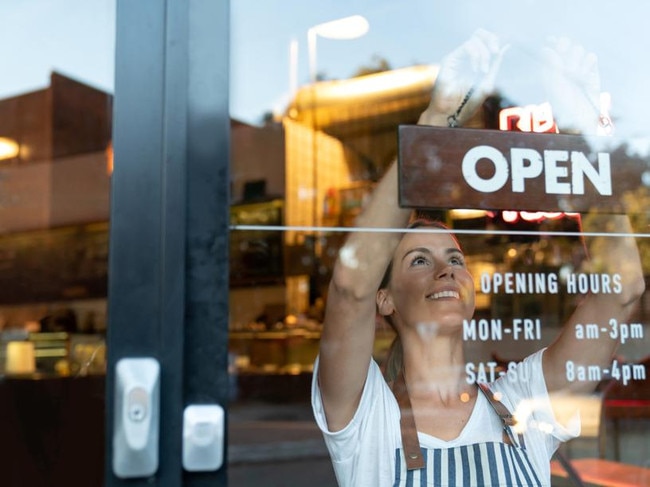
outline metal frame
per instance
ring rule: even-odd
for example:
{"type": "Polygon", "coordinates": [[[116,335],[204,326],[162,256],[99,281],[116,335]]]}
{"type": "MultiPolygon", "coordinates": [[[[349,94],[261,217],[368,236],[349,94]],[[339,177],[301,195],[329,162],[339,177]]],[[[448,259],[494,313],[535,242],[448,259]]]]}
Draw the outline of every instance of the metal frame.
{"type": "Polygon", "coordinates": [[[226,464],[216,472],[190,473],[183,471],[181,459],[183,409],[187,404],[218,403],[226,407],[228,399],[227,351],[228,327],[229,121],[228,103],[229,67],[229,2],[205,0],[118,0],[113,143],[115,159],[112,181],[110,230],[108,355],[106,395],[106,487],[129,486],[207,486],[226,485],[226,464]],[[161,365],[161,409],[158,472],[150,479],[121,480],[112,473],[112,449],[114,366],[121,357],[156,357],[161,365]]]}

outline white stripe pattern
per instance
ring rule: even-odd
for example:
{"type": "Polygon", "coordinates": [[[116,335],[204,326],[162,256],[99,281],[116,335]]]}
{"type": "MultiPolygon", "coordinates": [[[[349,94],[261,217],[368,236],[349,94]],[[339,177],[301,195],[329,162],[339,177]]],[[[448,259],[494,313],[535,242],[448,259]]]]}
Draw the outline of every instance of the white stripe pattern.
{"type": "Polygon", "coordinates": [[[444,449],[422,449],[426,460],[424,469],[408,471],[402,450],[396,450],[396,480],[394,486],[405,487],[529,487],[542,486],[532,465],[524,449],[497,442],[487,442],[444,449]]]}

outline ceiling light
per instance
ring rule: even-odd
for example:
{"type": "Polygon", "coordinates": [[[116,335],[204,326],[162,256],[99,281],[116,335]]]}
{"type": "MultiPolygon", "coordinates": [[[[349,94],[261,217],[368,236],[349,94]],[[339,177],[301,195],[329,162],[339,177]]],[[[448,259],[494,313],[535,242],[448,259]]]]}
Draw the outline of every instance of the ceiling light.
{"type": "Polygon", "coordinates": [[[15,158],[19,155],[19,144],[15,140],[5,137],[0,137],[0,160],[10,159],[15,158]]]}

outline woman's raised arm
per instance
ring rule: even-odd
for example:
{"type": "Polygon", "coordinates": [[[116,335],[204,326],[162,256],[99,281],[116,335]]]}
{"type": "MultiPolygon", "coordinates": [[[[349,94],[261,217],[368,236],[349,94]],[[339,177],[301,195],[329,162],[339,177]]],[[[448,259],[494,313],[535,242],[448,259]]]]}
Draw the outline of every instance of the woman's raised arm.
{"type": "MultiPolygon", "coordinates": [[[[628,318],[633,308],[645,289],[644,277],[638,250],[628,217],[623,214],[604,214],[591,213],[582,216],[582,227],[589,258],[581,272],[595,274],[595,279],[611,281],[611,293],[603,289],[586,296],[569,319],[560,334],[544,354],[544,372],[548,390],[569,389],[580,392],[592,391],[598,381],[578,381],[575,371],[591,366],[598,367],[598,370],[609,369],[619,340],[615,332],[609,333],[612,323],[620,323],[628,318]],[[599,331],[596,338],[584,339],[579,332],[580,326],[595,325],[599,331]]],[[[600,83],[597,56],[567,38],[551,38],[548,46],[543,50],[546,60],[544,76],[549,96],[559,123],[582,134],[594,134],[601,120],[599,107],[600,83]]]]}
{"type": "Polygon", "coordinates": [[[591,392],[597,384],[600,374],[595,374],[592,380],[580,380],[577,372],[581,370],[596,370],[588,367],[598,367],[598,371],[611,368],[613,356],[619,343],[619,325],[627,320],[645,289],[645,282],[639,253],[628,217],[622,214],[591,214],[583,217],[583,228],[589,259],[581,271],[592,275],[600,285],[599,290],[588,295],[576,309],[555,341],[548,348],[544,355],[544,372],[548,391],[564,389],[580,392],[591,392]],[[592,336],[587,337],[580,331],[586,328],[599,331],[592,336]]]}
{"type": "MultiPolygon", "coordinates": [[[[358,405],[365,382],[374,344],[376,311],[376,294],[387,266],[401,237],[401,233],[389,230],[406,227],[411,211],[398,207],[398,183],[397,166],[394,161],[374,191],[371,199],[356,223],[356,231],[350,234],[340,251],[329,287],[319,357],[318,380],[329,428],[333,431],[341,429],[351,420],[358,405]],[[389,229],[385,233],[379,229],[389,229]]],[[[433,91],[430,104],[420,118],[419,124],[444,126],[448,124],[448,117],[455,114],[462,104],[462,109],[456,118],[459,125],[473,114],[490,91],[504,51],[494,35],[485,31],[479,31],[443,60],[433,91]]]]}

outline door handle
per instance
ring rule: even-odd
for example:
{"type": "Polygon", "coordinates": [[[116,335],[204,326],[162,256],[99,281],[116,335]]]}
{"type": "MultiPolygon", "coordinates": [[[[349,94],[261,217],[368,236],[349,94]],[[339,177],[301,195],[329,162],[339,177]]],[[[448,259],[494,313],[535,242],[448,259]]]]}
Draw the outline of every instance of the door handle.
{"type": "Polygon", "coordinates": [[[117,361],[114,396],[115,400],[113,444],[113,471],[116,476],[123,478],[147,477],[153,475],[158,469],[160,390],[160,364],[155,358],[123,358],[117,361]]]}

